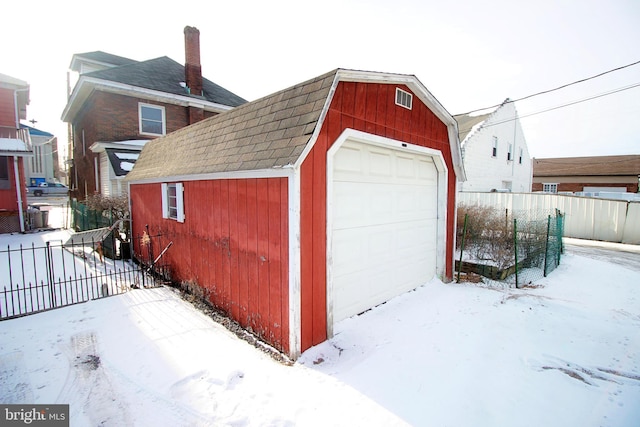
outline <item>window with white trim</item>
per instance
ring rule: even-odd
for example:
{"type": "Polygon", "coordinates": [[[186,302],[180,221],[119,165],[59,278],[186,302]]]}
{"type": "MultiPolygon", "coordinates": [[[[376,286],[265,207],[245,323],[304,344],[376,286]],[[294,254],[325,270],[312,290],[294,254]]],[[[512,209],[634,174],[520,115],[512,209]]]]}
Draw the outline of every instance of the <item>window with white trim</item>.
{"type": "Polygon", "coordinates": [[[493,158],[497,157],[498,149],[498,139],[495,135],[493,138],[492,155],[493,158]]]}
{"type": "Polygon", "coordinates": [[[557,188],[558,184],[556,183],[543,183],[543,192],[548,193],[557,193],[557,188]]]}
{"type": "Polygon", "coordinates": [[[510,161],[513,159],[513,153],[512,155],[513,148],[513,144],[509,142],[508,147],[507,160],[510,161]]]}
{"type": "Polygon", "coordinates": [[[161,183],[162,199],[162,210],[163,218],[168,219],[173,219],[179,222],[185,222],[184,205],[184,189],[182,183],[161,183]]]}
{"type": "Polygon", "coordinates": [[[413,95],[399,88],[396,88],[396,102],[395,100],[396,105],[397,105],[401,106],[410,110],[412,109],[412,99],[413,95]]]}
{"type": "Polygon", "coordinates": [[[524,149],[520,148],[519,153],[519,164],[522,164],[523,160],[523,150],[524,149]]]}
{"type": "Polygon", "coordinates": [[[141,134],[156,135],[163,135],[166,133],[165,112],[164,107],[160,106],[142,103],[139,103],[139,130],[141,134]]]}

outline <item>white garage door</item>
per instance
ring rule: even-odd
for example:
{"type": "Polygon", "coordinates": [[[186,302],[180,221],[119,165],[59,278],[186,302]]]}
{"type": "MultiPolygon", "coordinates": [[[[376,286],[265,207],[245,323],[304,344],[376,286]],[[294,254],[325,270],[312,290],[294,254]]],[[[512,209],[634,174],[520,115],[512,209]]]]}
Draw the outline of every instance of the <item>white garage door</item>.
{"type": "Polygon", "coordinates": [[[436,273],[437,195],[437,171],[431,156],[408,152],[356,142],[348,141],[336,152],[333,162],[332,200],[330,206],[332,218],[331,266],[333,321],[337,322],[366,310],[429,281],[436,273]]]}

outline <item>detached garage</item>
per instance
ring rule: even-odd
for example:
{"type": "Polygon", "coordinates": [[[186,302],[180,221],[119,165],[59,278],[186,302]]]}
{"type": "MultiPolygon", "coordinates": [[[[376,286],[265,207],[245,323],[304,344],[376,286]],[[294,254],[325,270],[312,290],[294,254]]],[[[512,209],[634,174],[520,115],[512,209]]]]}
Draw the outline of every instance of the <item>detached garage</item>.
{"type": "Polygon", "coordinates": [[[165,255],[176,281],[195,283],[206,291],[210,302],[267,342],[295,358],[303,351],[331,337],[334,323],[364,311],[438,277],[448,281],[453,273],[456,180],[464,179],[455,120],[414,76],[365,72],[339,69],[198,123],[148,143],[128,177],[134,235],[143,233],[146,224],[152,233],[162,233],[175,243],[165,255]]]}

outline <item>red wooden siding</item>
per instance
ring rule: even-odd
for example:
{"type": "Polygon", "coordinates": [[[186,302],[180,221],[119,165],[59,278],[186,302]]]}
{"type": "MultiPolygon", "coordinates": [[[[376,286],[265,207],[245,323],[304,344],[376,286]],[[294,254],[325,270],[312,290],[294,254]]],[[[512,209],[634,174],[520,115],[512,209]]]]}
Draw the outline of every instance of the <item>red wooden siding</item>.
{"type": "MultiPolygon", "coordinates": [[[[15,178],[14,156],[0,156],[0,161],[7,162],[8,166],[8,175],[10,188],[4,189],[0,189],[0,210],[3,210],[11,212],[18,212],[18,209],[15,178]]],[[[20,183],[26,183],[24,172],[24,157],[18,157],[18,167],[20,183]]],[[[27,210],[27,196],[25,188],[23,184],[20,188],[22,201],[22,210],[27,210]]]]}
{"type": "MultiPolygon", "coordinates": [[[[262,179],[184,181],[185,223],[179,223],[174,220],[162,219],[161,184],[132,184],[130,190],[134,236],[143,233],[145,224],[149,224],[150,234],[164,233],[166,242],[171,240],[175,243],[165,254],[172,267],[172,280],[179,282],[191,281],[205,288],[211,303],[223,310],[232,318],[280,350],[289,352],[289,316],[288,183],[287,178],[266,178],[262,179]]],[[[154,248],[157,255],[162,248],[154,248]]]]}
{"type": "Polygon", "coordinates": [[[408,87],[399,85],[347,82],[339,82],[322,129],[315,145],[301,167],[301,347],[302,351],[327,339],[326,323],[326,174],[327,152],[333,143],[345,129],[349,128],[441,151],[448,168],[448,181],[446,267],[446,277],[451,279],[453,260],[453,240],[456,180],[449,143],[447,126],[414,95],[413,110],[395,105],[395,92],[396,86],[412,94],[408,87]]]}

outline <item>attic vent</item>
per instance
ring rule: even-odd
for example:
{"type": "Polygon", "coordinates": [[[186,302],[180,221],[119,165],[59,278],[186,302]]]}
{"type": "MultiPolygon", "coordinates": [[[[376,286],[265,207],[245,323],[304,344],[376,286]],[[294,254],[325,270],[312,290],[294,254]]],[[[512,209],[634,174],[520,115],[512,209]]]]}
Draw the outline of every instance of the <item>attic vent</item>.
{"type": "Polygon", "coordinates": [[[396,99],[395,104],[404,107],[410,110],[412,109],[412,94],[409,93],[400,89],[401,88],[396,88],[396,99]]]}

